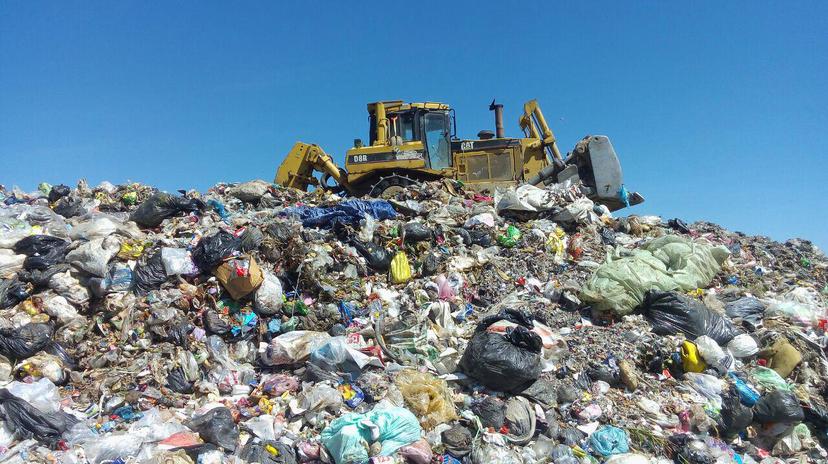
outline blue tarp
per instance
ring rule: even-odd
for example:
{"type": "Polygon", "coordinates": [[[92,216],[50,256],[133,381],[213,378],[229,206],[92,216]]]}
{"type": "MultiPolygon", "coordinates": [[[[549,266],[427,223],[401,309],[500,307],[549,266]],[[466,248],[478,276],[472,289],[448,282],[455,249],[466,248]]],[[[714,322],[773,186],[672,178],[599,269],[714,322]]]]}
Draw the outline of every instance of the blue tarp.
{"type": "Polygon", "coordinates": [[[327,228],[333,227],[337,222],[351,225],[358,224],[363,218],[366,213],[378,220],[393,219],[398,215],[390,203],[384,200],[375,200],[371,201],[354,199],[345,201],[335,206],[329,207],[295,207],[286,209],[283,214],[299,217],[304,227],[327,228]]]}

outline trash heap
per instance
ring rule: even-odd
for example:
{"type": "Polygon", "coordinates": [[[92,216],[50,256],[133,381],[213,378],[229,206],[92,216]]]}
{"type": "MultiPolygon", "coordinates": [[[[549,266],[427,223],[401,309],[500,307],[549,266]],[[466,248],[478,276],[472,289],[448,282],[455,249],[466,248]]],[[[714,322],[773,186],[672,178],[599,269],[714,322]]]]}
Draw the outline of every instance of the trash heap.
{"type": "Polygon", "coordinates": [[[476,463],[814,463],[828,460],[828,361],[826,357],[828,259],[808,241],[778,242],[727,231],[715,225],[637,216],[617,217],[582,195],[578,186],[517,187],[486,195],[465,191],[460,183],[443,181],[413,186],[388,199],[348,199],[321,190],[308,193],[284,189],[263,181],[218,185],[206,192],[165,193],[141,184],[91,186],[82,181],[75,187],[42,185],[32,193],[0,188],[0,461],[82,463],[476,463]]]}

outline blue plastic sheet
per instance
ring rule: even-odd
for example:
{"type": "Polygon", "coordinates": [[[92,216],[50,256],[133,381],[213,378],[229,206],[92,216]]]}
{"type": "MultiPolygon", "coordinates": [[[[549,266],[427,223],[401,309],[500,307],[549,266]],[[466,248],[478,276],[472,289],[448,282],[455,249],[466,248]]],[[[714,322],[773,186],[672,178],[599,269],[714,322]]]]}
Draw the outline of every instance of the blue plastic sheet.
{"type": "Polygon", "coordinates": [[[600,428],[591,435],[589,440],[593,450],[603,456],[607,456],[629,452],[629,446],[627,436],[623,429],[607,425],[600,428]]]}
{"type": "Polygon", "coordinates": [[[363,219],[366,213],[378,220],[393,219],[398,215],[390,203],[384,200],[353,200],[345,201],[331,207],[296,207],[285,209],[284,214],[296,216],[301,220],[304,227],[331,228],[337,223],[352,225],[357,224],[363,219]]]}
{"type": "Polygon", "coordinates": [[[369,412],[365,414],[353,413],[345,414],[331,422],[329,426],[322,431],[320,439],[322,443],[334,459],[336,464],[352,464],[369,462],[368,445],[373,442],[379,442],[381,446],[380,456],[390,456],[399,449],[420,439],[422,430],[416,417],[407,408],[389,408],[369,412]]]}

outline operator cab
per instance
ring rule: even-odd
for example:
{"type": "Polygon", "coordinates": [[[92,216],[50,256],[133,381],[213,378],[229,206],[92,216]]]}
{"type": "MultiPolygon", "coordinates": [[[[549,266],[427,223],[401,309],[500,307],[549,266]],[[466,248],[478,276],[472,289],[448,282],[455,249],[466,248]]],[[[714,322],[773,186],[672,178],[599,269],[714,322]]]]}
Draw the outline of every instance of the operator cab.
{"type": "MultiPolygon", "coordinates": [[[[452,162],[451,151],[451,116],[452,110],[446,105],[439,103],[417,103],[405,104],[395,101],[393,102],[384,102],[387,135],[386,139],[390,145],[399,145],[412,142],[422,142],[426,156],[427,167],[434,170],[441,170],[451,167],[452,162]]],[[[376,105],[372,104],[369,108],[370,129],[369,134],[369,144],[373,146],[377,140],[377,113],[374,109],[376,105]]]]}

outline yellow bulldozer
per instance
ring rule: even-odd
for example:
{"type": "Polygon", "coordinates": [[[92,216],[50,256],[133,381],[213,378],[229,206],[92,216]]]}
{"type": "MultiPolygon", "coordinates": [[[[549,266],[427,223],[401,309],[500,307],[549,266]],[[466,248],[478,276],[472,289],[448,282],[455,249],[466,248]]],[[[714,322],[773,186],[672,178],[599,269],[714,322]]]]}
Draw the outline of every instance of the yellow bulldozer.
{"type": "Polygon", "coordinates": [[[307,191],[312,186],[350,195],[393,198],[409,185],[445,178],[460,180],[466,189],[490,193],[497,187],[527,183],[537,186],[566,182],[579,184],[589,198],[614,210],[644,202],[642,195],[624,188],[620,162],[607,136],[587,136],[578,142],[572,152],[563,156],[537,102],[533,100],[525,103],[519,124],[525,135],[520,138],[505,137],[503,123],[503,106],[492,101],[488,108],[495,114],[495,131],[487,130],[479,131],[477,139],[459,139],[456,134],[455,112],[446,104],[434,102],[410,103],[395,100],[375,102],[367,105],[370,123],[368,143],[356,138],[353,147],[347,151],[343,170],[319,145],[297,142],[278,169],[274,183],[307,191]],[[315,172],[321,173],[320,179],[315,176],[315,172]]]}

